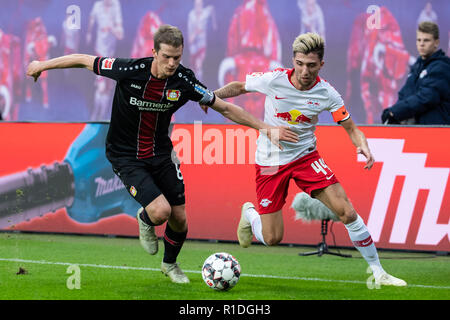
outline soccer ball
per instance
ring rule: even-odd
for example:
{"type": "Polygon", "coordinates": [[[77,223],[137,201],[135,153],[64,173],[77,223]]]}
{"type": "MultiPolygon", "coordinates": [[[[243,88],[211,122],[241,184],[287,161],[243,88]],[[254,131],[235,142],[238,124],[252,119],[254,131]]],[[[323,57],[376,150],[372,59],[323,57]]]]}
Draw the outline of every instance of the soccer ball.
{"type": "Polygon", "coordinates": [[[225,291],[230,289],[234,287],[237,283],[239,279],[241,271],[241,268],[239,263],[231,254],[223,252],[215,253],[209,256],[205,261],[202,268],[202,277],[206,284],[211,288],[217,290],[225,291]]]}

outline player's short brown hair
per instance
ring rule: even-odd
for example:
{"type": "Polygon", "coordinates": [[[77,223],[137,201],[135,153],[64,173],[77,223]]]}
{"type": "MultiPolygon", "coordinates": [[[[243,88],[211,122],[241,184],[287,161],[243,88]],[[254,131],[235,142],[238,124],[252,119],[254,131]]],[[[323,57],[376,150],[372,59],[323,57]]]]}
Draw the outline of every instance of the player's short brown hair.
{"type": "Polygon", "coordinates": [[[177,48],[184,45],[184,40],[183,35],[179,28],[166,24],[161,26],[160,26],[154,35],[154,47],[157,52],[160,50],[161,44],[166,44],[177,48]]]}
{"type": "Polygon", "coordinates": [[[302,53],[306,55],[310,53],[316,53],[321,61],[322,61],[324,54],[324,49],[325,47],[323,38],[319,35],[315,33],[306,33],[298,36],[294,41],[292,46],[293,50],[294,57],[298,52],[302,53]]]}
{"type": "Polygon", "coordinates": [[[439,29],[438,25],[432,22],[428,21],[423,21],[425,22],[421,22],[418,27],[418,31],[429,34],[431,34],[435,40],[439,39],[439,29]]]}

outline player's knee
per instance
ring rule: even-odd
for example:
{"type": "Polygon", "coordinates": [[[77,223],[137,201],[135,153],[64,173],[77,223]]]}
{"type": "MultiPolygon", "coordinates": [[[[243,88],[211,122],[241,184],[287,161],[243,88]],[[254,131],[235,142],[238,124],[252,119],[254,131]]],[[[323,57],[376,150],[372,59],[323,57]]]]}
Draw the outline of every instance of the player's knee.
{"type": "Polygon", "coordinates": [[[159,225],[163,224],[165,222],[169,219],[171,213],[171,209],[170,205],[166,206],[165,205],[161,205],[159,206],[155,206],[151,208],[146,208],[146,210],[150,218],[154,224],[159,225]]]}
{"type": "Polygon", "coordinates": [[[347,208],[349,209],[345,210],[343,214],[339,216],[340,220],[345,224],[347,224],[353,222],[357,219],[357,213],[354,208],[347,208]]]}
{"type": "Polygon", "coordinates": [[[273,246],[277,245],[281,242],[282,238],[281,236],[276,236],[278,235],[269,234],[271,235],[264,236],[264,241],[267,246],[273,246]]]}

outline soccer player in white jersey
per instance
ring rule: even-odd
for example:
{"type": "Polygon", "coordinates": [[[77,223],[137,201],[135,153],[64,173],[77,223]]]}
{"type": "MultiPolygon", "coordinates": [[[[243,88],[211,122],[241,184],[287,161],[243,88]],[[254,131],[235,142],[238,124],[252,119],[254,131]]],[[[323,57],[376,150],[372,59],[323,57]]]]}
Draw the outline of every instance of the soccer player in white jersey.
{"type": "Polygon", "coordinates": [[[298,142],[281,142],[282,150],[276,149],[264,135],[260,135],[257,142],[256,161],[256,187],[258,203],[256,208],[250,201],[243,205],[238,231],[239,244],[243,247],[247,247],[251,244],[253,237],[266,245],[277,245],[282,239],[284,230],[282,212],[290,179],[294,179],[295,183],[312,197],[319,200],[332,210],[344,224],[353,243],[371,267],[376,283],[382,285],[406,286],[406,282],[390,275],[384,271],[380,263],[375,245],[366,226],[351,204],[343,188],[332,171],[325,163],[316,149],[316,138],[314,133],[319,113],[326,111],[331,112],[333,119],[345,129],[357,151],[366,157],[365,169],[369,169],[373,166],[374,160],[364,135],[357,127],[350,116],[339,93],[328,83],[317,75],[323,66],[324,44],[323,38],[314,33],[306,33],[297,37],[293,43],[293,69],[277,69],[271,72],[249,74],[244,82],[231,82],[214,92],[219,98],[227,98],[250,92],[259,92],[266,95],[264,121],[272,126],[287,125],[300,136],[298,142]]]}

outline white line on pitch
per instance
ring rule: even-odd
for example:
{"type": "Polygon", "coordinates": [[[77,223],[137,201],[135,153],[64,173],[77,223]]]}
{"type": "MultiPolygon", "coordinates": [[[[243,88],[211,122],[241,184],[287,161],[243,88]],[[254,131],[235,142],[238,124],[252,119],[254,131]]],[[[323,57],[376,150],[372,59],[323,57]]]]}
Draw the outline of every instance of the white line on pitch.
{"type": "MultiPolygon", "coordinates": [[[[29,263],[38,264],[61,265],[68,266],[73,265],[77,265],[81,267],[90,267],[95,268],[114,269],[131,270],[152,271],[161,271],[157,268],[122,266],[103,265],[95,264],[82,264],[78,263],[58,262],[54,262],[42,260],[29,260],[13,258],[0,258],[0,261],[13,262],[29,263]]],[[[240,275],[245,277],[266,278],[292,280],[315,281],[322,282],[347,283],[362,284],[366,284],[366,281],[346,280],[332,279],[314,278],[302,277],[282,276],[268,275],[246,274],[242,274],[240,275]]],[[[418,285],[414,284],[408,284],[408,287],[428,288],[435,289],[450,289],[449,286],[418,285]]],[[[191,270],[182,270],[186,273],[194,273],[201,274],[201,271],[191,270]]]]}

